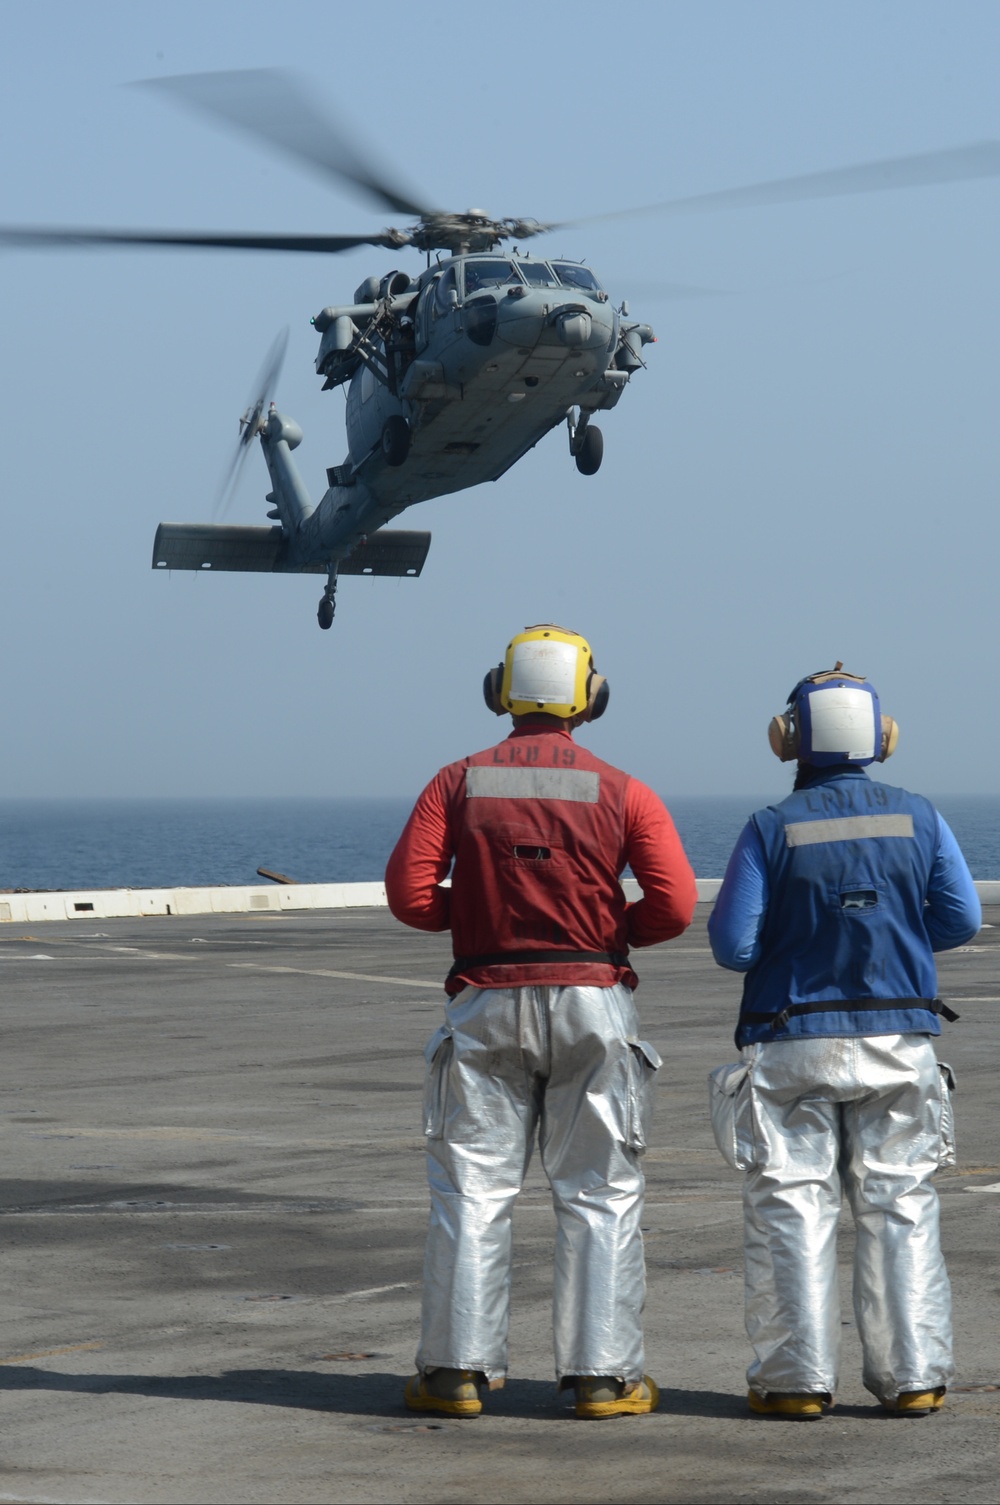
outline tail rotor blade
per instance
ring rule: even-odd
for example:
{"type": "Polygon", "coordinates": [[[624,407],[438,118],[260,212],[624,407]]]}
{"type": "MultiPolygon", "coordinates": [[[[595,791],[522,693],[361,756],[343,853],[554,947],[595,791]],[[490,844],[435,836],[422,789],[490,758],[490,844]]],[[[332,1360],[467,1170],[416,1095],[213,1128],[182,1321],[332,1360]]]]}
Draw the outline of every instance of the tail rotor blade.
{"type": "Polygon", "coordinates": [[[254,384],[247,407],[240,419],[240,432],[236,448],[219,488],[213,516],[217,522],[225,517],[231,507],[249,451],[265,420],[268,408],[276,390],[287,347],[289,332],[287,325],[274,340],[254,384]]]}

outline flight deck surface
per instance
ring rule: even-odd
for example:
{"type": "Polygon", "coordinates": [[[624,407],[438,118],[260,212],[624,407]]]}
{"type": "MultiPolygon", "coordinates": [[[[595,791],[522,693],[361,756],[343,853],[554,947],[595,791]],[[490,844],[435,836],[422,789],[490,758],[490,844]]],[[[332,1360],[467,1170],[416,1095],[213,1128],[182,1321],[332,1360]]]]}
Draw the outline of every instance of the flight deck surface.
{"type": "Polygon", "coordinates": [[[658,1415],[581,1424],[554,1395],[549,1331],[553,1218],[542,1171],[534,1161],[516,1216],[510,1380],[473,1422],[407,1416],[400,1399],[416,1346],[426,1202],[421,1133],[422,1046],[440,1021],[449,939],[406,931],[384,909],[60,922],[1,929],[5,1147],[1,1208],[6,1299],[1,1351],[0,1502],[425,1502],[560,1501],[824,1502],[995,1501],[1000,1457],[1000,1355],[997,1299],[1000,1169],[996,1106],[1000,927],[941,959],[941,994],[963,1015],[938,1044],[957,1072],[958,1165],[940,1175],[945,1243],[954,1292],[959,1376],[944,1413],[921,1421],[887,1418],[860,1385],[860,1354],[848,1292],[853,1233],[842,1230],[844,1365],[837,1409],[811,1426],[749,1417],[743,1377],[749,1353],[742,1327],[740,1179],[717,1156],[707,1119],[706,1073],[736,1055],[731,1036],[740,981],[711,962],[704,905],[679,941],[637,955],[643,1032],[664,1055],[654,1136],[647,1160],[647,1366],[664,1391],[658,1415]]]}

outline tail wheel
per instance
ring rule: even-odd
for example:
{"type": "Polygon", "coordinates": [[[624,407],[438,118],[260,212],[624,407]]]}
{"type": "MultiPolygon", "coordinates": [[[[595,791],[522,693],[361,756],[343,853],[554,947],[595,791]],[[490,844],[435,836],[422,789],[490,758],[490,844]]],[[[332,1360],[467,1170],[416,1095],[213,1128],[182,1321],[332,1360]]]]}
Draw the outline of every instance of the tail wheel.
{"type": "Polygon", "coordinates": [[[586,475],[596,474],[601,465],[603,454],[603,436],[601,430],[589,424],[584,432],[580,448],[576,455],[576,465],[580,473],[586,475]]]}
{"type": "Polygon", "coordinates": [[[409,453],[411,435],[408,423],[401,415],[392,415],[387,420],[382,433],[382,451],[388,465],[392,467],[402,466],[409,453]]]}

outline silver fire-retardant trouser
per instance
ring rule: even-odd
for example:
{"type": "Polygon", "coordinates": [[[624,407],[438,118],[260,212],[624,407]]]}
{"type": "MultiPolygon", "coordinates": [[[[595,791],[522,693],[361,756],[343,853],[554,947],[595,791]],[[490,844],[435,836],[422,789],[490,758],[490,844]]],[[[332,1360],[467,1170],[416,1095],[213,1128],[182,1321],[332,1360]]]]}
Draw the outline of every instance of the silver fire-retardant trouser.
{"type": "Polygon", "coordinates": [[[940,1245],[938,1196],[930,1180],[940,1165],[954,1162],[950,1067],[938,1063],[929,1036],[917,1034],[784,1040],[746,1047],[742,1053],[749,1070],[743,1105],[737,1104],[737,1135],[746,1145],[749,1164],[744,1190],[746,1326],[756,1357],[746,1376],[756,1392],[837,1393],[840,1326],[836,1239],[842,1192],[846,1191],[856,1226],[853,1291],[855,1317],[863,1351],[863,1380],[868,1391],[892,1404],[900,1393],[947,1386],[953,1377],[950,1287],[940,1245]]]}
{"type": "Polygon", "coordinates": [[[536,1130],[557,1216],[553,1322],[557,1381],[578,1375],[608,1375],[629,1383],[642,1379],[644,1358],[641,1319],[646,1290],[641,1224],[644,1188],[640,1159],[649,1133],[658,1054],[640,1038],[631,989],[621,984],[610,987],[546,986],[493,989],[467,988],[446,1005],[446,1022],[428,1043],[425,1112],[431,1209],[425,1259],[421,1342],[416,1361],[421,1372],[438,1367],[478,1370],[493,1382],[506,1377],[511,1270],[513,1204],[527,1171],[536,1130]]]}

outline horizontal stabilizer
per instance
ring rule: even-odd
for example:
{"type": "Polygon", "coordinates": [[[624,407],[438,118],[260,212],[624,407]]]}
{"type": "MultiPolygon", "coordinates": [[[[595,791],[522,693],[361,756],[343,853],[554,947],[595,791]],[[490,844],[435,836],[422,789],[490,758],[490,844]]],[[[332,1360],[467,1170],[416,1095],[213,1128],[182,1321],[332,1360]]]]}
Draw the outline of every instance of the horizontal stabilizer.
{"type": "Polygon", "coordinates": [[[202,525],[160,524],[154,540],[153,568],[269,572],[282,570],[284,558],[287,554],[287,541],[281,528],[223,525],[202,525]]]}
{"type": "Polygon", "coordinates": [[[352,553],[340,562],[338,570],[339,575],[367,575],[391,577],[420,576],[431,542],[431,532],[407,530],[380,530],[368,536],[367,541],[356,546],[352,553]]]}
{"type": "MultiPolygon", "coordinates": [[[[152,564],[154,569],[203,570],[327,574],[327,561],[290,562],[289,540],[280,527],[160,523],[155,536],[152,564]]],[[[429,532],[403,530],[378,530],[339,563],[338,574],[398,577],[420,575],[432,539],[429,532]]]]}

